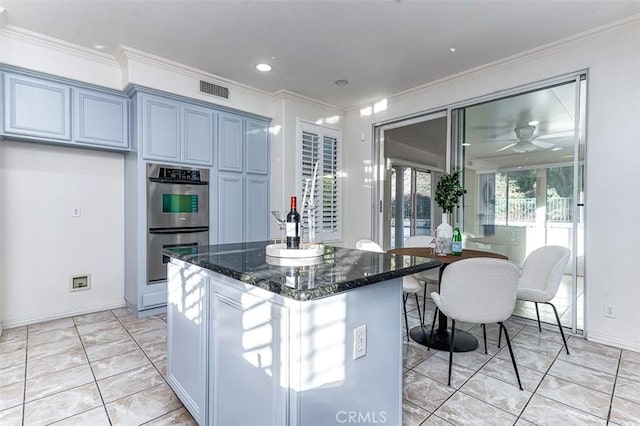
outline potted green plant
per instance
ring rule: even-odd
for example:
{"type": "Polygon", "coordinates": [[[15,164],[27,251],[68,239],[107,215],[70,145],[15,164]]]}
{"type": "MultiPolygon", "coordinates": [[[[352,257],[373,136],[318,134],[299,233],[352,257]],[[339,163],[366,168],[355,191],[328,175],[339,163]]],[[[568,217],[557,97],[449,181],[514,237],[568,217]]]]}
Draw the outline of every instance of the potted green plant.
{"type": "Polygon", "coordinates": [[[454,208],[458,206],[460,202],[460,197],[466,193],[461,184],[460,179],[461,172],[459,169],[455,169],[451,174],[444,173],[439,179],[436,186],[435,199],[437,205],[442,208],[445,213],[452,213],[454,208]]]}
{"type": "Polygon", "coordinates": [[[439,179],[436,186],[435,199],[437,205],[443,209],[441,224],[437,228],[436,233],[436,237],[441,240],[441,244],[443,244],[443,253],[451,253],[451,239],[453,235],[453,229],[448,222],[449,215],[460,204],[460,197],[466,193],[461,184],[461,170],[455,169],[450,173],[444,173],[439,179]]]}

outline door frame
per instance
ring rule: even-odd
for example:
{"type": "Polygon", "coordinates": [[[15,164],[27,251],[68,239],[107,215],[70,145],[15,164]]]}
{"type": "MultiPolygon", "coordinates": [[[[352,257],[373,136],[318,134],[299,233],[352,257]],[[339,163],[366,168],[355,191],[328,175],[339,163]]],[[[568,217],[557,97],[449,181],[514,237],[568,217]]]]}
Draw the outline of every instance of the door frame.
{"type": "MultiPolygon", "coordinates": [[[[384,232],[386,207],[390,206],[390,196],[389,192],[390,186],[389,180],[391,164],[391,159],[384,156],[385,148],[385,141],[384,132],[409,125],[446,117],[447,121],[446,129],[450,129],[451,113],[451,108],[439,108],[392,119],[373,125],[373,152],[374,178],[372,188],[372,225],[371,233],[373,240],[379,242],[384,248],[384,232]]],[[[446,131],[446,170],[450,168],[451,148],[451,131],[446,131]]],[[[431,170],[438,172],[443,171],[434,165],[431,170]]],[[[421,164],[422,169],[428,165],[421,164]]]]}
{"type": "MultiPolygon", "coordinates": [[[[586,150],[587,121],[588,121],[587,107],[590,77],[588,69],[581,69],[573,72],[550,77],[543,80],[489,93],[429,110],[394,118],[372,125],[373,143],[372,151],[374,170],[372,193],[371,232],[373,240],[382,241],[385,226],[384,205],[388,205],[390,201],[385,199],[388,176],[387,160],[384,156],[384,131],[434,118],[433,114],[447,114],[446,163],[445,171],[450,171],[452,166],[459,167],[464,166],[464,158],[461,143],[456,142],[460,139],[464,123],[464,116],[451,113],[455,110],[460,110],[482,102],[487,102],[536,90],[556,84],[573,80],[577,81],[576,118],[574,125],[574,161],[579,158],[579,151],[581,146],[586,150]],[[584,94],[580,83],[583,79],[586,81],[584,94]]],[[[577,313],[577,302],[576,285],[578,258],[575,248],[577,243],[577,226],[587,227],[588,219],[586,215],[585,202],[588,192],[588,183],[585,179],[582,183],[582,199],[578,191],[578,185],[574,185],[574,245],[572,276],[573,280],[572,295],[574,306],[572,314],[572,332],[576,333],[577,313]]],[[[587,263],[586,250],[588,242],[585,234],[582,245],[583,261],[582,271],[583,275],[584,294],[582,307],[585,314],[588,295],[586,264],[587,263]]],[[[582,332],[586,336],[588,318],[584,314],[582,332]]],[[[586,177],[586,151],[583,155],[583,177],[586,177]]],[[[578,182],[578,167],[574,167],[574,182],[578,182]]]]}
{"type": "MultiPolygon", "coordinates": [[[[442,173],[443,169],[419,163],[393,158],[389,158],[389,178],[391,175],[390,170],[394,167],[408,168],[412,169],[411,184],[412,207],[411,222],[411,229],[410,233],[412,236],[415,229],[416,189],[416,185],[415,172],[418,171],[430,174],[432,179],[430,196],[431,204],[431,214],[432,228],[435,214],[438,208],[435,203],[435,190],[434,173],[442,173]]],[[[391,215],[390,209],[391,205],[391,188],[392,182],[390,178],[385,180],[385,197],[388,193],[389,199],[383,203],[382,214],[386,223],[390,223],[391,215]]],[[[382,247],[390,247],[392,231],[391,226],[383,226],[382,247]]]]}

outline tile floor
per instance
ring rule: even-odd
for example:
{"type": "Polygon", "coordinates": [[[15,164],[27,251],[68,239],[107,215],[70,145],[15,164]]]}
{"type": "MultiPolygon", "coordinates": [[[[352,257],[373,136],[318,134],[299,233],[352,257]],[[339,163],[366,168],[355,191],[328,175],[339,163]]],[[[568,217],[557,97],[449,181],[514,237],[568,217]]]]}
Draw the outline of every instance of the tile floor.
{"type": "Polygon", "coordinates": [[[0,338],[0,425],[120,425],[195,425],[194,421],[165,381],[166,369],[166,323],[164,314],[139,320],[124,309],[116,309],[5,330],[0,338]]]}
{"type": "MultiPolygon", "coordinates": [[[[592,343],[578,337],[569,338],[571,355],[566,356],[558,333],[546,330],[541,334],[533,327],[515,318],[507,321],[525,391],[518,390],[508,351],[497,349],[497,326],[488,326],[489,354],[479,351],[454,355],[453,387],[446,386],[448,353],[428,349],[412,342],[404,345],[403,425],[485,424],[504,425],[610,424],[615,425],[640,424],[640,354],[592,343]]],[[[164,314],[139,320],[122,308],[5,330],[0,338],[0,425],[141,425],[196,424],[166,383],[166,324],[164,314]]],[[[414,306],[410,304],[410,328],[419,323],[414,306]]],[[[481,337],[481,328],[472,324],[458,325],[481,337]]],[[[429,302],[426,318],[431,318],[434,306],[429,302]]]]}
{"type": "MultiPolygon", "coordinates": [[[[590,342],[578,336],[568,337],[570,356],[565,353],[559,332],[544,329],[540,334],[536,325],[513,316],[506,323],[510,335],[524,390],[519,390],[508,350],[503,342],[502,349],[497,349],[498,325],[487,325],[488,354],[484,354],[481,326],[473,324],[456,323],[457,327],[468,331],[479,338],[480,348],[473,352],[453,354],[452,388],[447,386],[448,352],[430,350],[413,342],[404,342],[403,425],[410,425],[607,425],[640,425],[640,353],[620,349],[590,342]]],[[[414,303],[409,303],[409,328],[420,324],[414,303]]],[[[428,299],[426,318],[432,319],[434,306],[428,299]]]]}

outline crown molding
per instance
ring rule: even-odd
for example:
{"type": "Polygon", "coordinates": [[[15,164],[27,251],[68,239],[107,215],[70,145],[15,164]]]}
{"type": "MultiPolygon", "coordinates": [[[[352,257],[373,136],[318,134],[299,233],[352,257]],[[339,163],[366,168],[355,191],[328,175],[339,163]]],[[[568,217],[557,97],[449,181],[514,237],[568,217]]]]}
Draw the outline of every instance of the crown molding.
{"type": "Polygon", "coordinates": [[[80,58],[114,67],[119,67],[118,62],[114,60],[111,55],[73,44],[51,37],[22,28],[14,26],[9,24],[0,29],[0,36],[41,46],[50,49],[56,50],[62,53],[72,55],[80,58]]]}
{"type": "Polygon", "coordinates": [[[337,106],[314,99],[285,89],[281,89],[272,93],[271,95],[274,101],[286,100],[297,101],[302,101],[306,103],[313,103],[320,106],[327,108],[333,109],[344,113],[346,110],[337,106]]]}
{"type": "Polygon", "coordinates": [[[158,56],[136,49],[123,45],[119,45],[116,50],[115,55],[116,59],[121,66],[125,66],[129,61],[136,61],[148,64],[155,67],[170,71],[193,78],[205,80],[225,86],[231,86],[236,90],[244,91],[253,95],[257,95],[272,98],[273,94],[244,84],[215,75],[211,73],[158,56]]]}
{"type": "MultiPolygon", "coordinates": [[[[520,63],[524,61],[537,58],[565,49],[574,44],[578,43],[618,31],[627,27],[640,23],[640,14],[636,14],[621,20],[556,41],[525,51],[476,67],[438,79],[428,83],[421,85],[387,96],[389,102],[396,102],[406,98],[422,94],[442,87],[451,85],[462,80],[470,79],[488,73],[494,72],[504,67],[520,63]]],[[[347,109],[348,114],[358,110],[371,104],[367,103],[347,109]]]]}

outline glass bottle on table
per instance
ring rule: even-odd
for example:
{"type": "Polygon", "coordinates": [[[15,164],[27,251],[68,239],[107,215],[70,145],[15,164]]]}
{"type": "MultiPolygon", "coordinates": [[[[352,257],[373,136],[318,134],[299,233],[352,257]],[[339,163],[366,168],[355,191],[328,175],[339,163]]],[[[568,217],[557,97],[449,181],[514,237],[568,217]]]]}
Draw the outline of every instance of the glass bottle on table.
{"type": "Polygon", "coordinates": [[[452,238],[452,255],[457,256],[461,256],[462,252],[462,237],[458,223],[456,223],[455,226],[452,238]]]}

